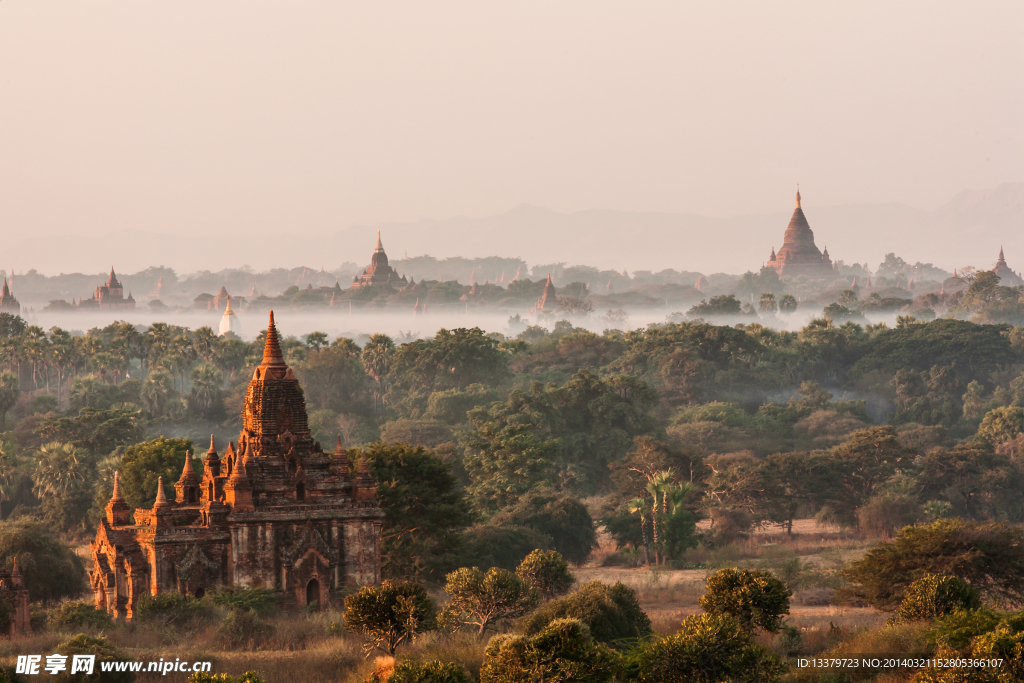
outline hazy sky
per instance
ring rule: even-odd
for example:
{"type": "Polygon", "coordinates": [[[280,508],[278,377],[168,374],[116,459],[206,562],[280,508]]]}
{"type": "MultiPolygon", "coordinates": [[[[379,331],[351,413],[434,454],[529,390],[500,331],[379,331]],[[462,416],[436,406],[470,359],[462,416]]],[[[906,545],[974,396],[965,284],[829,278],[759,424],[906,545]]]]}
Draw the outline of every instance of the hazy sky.
{"type": "Polygon", "coordinates": [[[321,233],[360,223],[496,213],[526,201],[561,211],[604,208],[730,215],[790,209],[795,182],[816,205],[898,201],[929,210],[962,190],[1024,179],[1024,2],[678,2],[344,2],[3,0],[0,4],[0,229],[5,240],[28,234],[84,234],[133,229],[198,235],[277,231],[321,233]]]}

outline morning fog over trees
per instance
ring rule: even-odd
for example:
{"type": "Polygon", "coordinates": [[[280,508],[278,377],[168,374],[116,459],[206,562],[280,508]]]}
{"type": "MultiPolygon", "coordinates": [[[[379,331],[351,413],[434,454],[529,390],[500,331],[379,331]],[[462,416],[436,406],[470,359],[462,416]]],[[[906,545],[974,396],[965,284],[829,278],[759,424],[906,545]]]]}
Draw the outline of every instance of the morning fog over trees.
{"type": "Polygon", "coordinates": [[[0,683],[877,683],[1019,683],[1024,677],[1024,142],[1021,132],[1024,2],[774,3],[545,3],[147,2],[0,1],[0,683]]]}

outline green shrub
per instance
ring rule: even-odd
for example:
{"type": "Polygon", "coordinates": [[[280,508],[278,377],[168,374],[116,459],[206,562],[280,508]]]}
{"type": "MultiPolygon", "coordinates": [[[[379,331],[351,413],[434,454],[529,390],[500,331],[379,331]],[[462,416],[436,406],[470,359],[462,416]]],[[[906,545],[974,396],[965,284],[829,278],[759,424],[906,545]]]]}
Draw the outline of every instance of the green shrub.
{"type": "Polygon", "coordinates": [[[751,633],[734,617],[723,614],[704,614],[687,617],[682,623],[682,628],[676,634],[659,639],[636,651],[629,657],[628,678],[639,683],[719,683],[723,681],[766,682],[777,680],[784,667],[779,658],[764,647],[753,643],[751,633]]]}
{"type": "Polygon", "coordinates": [[[365,586],[358,592],[346,597],[344,618],[346,630],[363,635],[368,641],[365,647],[368,651],[375,648],[392,656],[400,645],[415,638],[419,634],[436,628],[435,605],[423,587],[411,582],[393,582],[385,580],[380,586],[365,586]]]}
{"type": "Polygon", "coordinates": [[[234,649],[240,649],[244,648],[253,649],[274,632],[273,626],[261,620],[255,611],[237,609],[232,611],[223,619],[216,632],[216,637],[223,644],[234,649]]]}
{"type": "Polygon", "coordinates": [[[500,511],[491,521],[492,525],[503,527],[517,526],[532,529],[551,538],[555,549],[570,562],[579,565],[585,562],[591,551],[597,544],[596,531],[593,519],[585,505],[578,499],[548,490],[528,492],[514,504],[500,511]]]}
{"type": "Polygon", "coordinates": [[[460,536],[461,549],[455,559],[454,566],[459,567],[473,566],[485,568],[498,567],[513,571],[529,553],[538,548],[548,550],[554,548],[554,543],[550,536],[530,528],[515,526],[504,527],[488,524],[481,524],[466,529],[460,536]]]}
{"type": "Polygon", "coordinates": [[[251,610],[262,616],[269,616],[275,613],[279,607],[276,592],[270,589],[255,587],[249,588],[230,588],[212,593],[207,596],[210,601],[217,605],[233,609],[251,610]]]}
{"type": "Polygon", "coordinates": [[[76,555],[73,548],[52,534],[47,526],[39,522],[27,519],[0,522],[0,567],[9,570],[17,556],[19,568],[32,600],[45,602],[77,597],[82,594],[86,587],[84,578],[86,574],[82,560],[76,555]]]}
{"type": "Polygon", "coordinates": [[[968,646],[974,637],[993,630],[1003,618],[1002,614],[988,608],[983,607],[976,610],[956,611],[946,616],[938,618],[935,627],[927,632],[928,639],[943,649],[962,650],[968,646]]]}
{"type": "Polygon", "coordinates": [[[517,618],[534,608],[540,601],[540,593],[525,580],[504,569],[492,568],[485,572],[475,567],[460,569],[448,574],[445,589],[450,601],[441,613],[440,620],[446,628],[457,630],[464,625],[476,626],[480,635],[499,620],[517,618]]]}
{"type": "Polygon", "coordinates": [[[537,634],[553,621],[566,618],[578,620],[587,626],[592,637],[599,642],[610,644],[625,640],[646,637],[652,632],[651,622],[640,606],[634,591],[620,582],[612,586],[595,581],[584,585],[578,590],[560,599],[546,603],[528,616],[520,620],[518,628],[527,635],[537,634]]]}
{"type": "Polygon", "coordinates": [[[759,627],[769,632],[779,631],[784,615],[789,613],[789,599],[792,593],[784,583],[767,571],[728,568],[720,570],[707,579],[707,592],[699,599],[700,606],[710,614],[725,614],[733,617],[748,630],[759,627]]]}
{"type": "Polygon", "coordinates": [[[575,579],[568,569],[568,564],[557,551],[545,551],[536,549],[524,558],[516,570],[516,574],[521,578],[527,581],[542,594],[545,599],[551,599],[568,592],[575,579]]]}
{"type": "Polygon", "coordinates": [[[258,676],[256,672],[249,671],[237,677],[224,673],[216,674],[202,673],[204,672],[195,673],[188,679],[187,683],[269,683],[258,676]]]}
{"type": "Polygon", "coordinates": [[[532,683],[539,681],[554,683],[582,681],[597,683],[613,681],[619,668],[619,661],[615,654],[603,646],[594,642],[586,625],[577,620],[565,619],[552,622],[534,637],[501,635],[492,638],[485,651],[485,661],[480,672],[481,683],[532,683]]]}
{"type": "Polygon", "coordinates": [[[396,666],[388,679],[386,683],[472,683],[472,679],[462,666],[456,663],[445,663],[436,660],[420,664],[409,662],[402,662],[396,666]]]}
{"type": "Polygon", "coordinates": [[[104,628],[112,625],[112,620],[107,612],[96,609],[93,604],[85,601],[65,601],[49,611],[46,623],[48,630],[65,630],[86,627],[104,628]]]}
{"type": "Polygon", "coordinates": [[[911,584],[907,589],[897,611],[887,622],[891,623],[930,619],[946,616],[958,611],[975,610],[981,605],[977,591],[961,579],[956,577],[929,574],[911,584]]]}
{"type": "Polygon", "coordinates": [[[160,593],[153,597],[148,592],[139,597],[133,614],[142,620],[160,623],[166,626],[173,625],[182,625],[193,620],[210,616],[209,604],[202,600],[197,600],[175,591],[160,593]]]}
{"type": "Polygon", "coordinates": [[[867,602],[878,609],[893,611],[899,604],[905,591],[910,584],[928,574],[950,575],[963,579],[988,599],[997,603],[1019,603],[1024,601],[1024,529],[1004,523],[989,524],[969,522],[959,519],[941,519],[929,525],[902,528],[892,542],[882,543],[869,551],[863,558],[852,563],[843,573],[850,584],[840,590],[840,594],[850,599],[867,602]]]}
{"type": "MultiPolygon", "coordinates": [[[[90,637],[83,634],[79,634],[58,645],[56,649],[59,654],[67,656],[69,664],[66,671],[62,672],[51,679],[56,683],[84,683],[88,680],[100,680],[101,676],[95,674],[101,670],[101,662],[108,661],[123,661],[128,658],[115,648],[111,642],[102,637],[90,637]],[[71,658],[75,655],[95,655],[94,672],[93,676],[87,676],[83,673],[69,674],[71,658]]],[[[133,672],[106,672],[102,674],[103,683],[129,683],[134,680],[135,676],[133,672]]]]}

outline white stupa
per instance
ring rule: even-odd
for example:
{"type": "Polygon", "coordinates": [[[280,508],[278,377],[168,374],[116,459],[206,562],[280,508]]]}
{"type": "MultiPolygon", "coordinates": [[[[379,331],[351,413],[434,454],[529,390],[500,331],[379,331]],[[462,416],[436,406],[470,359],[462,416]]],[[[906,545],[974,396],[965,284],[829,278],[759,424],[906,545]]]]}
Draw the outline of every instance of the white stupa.
{"type": "Polygon", "coordinates": [[[228,296],[225,310],[219,326],[219,336],[222,336],[230,332],[241,337],[241,328],[238,318],[233,311],[230,304],[230,296],[228,296]]]}

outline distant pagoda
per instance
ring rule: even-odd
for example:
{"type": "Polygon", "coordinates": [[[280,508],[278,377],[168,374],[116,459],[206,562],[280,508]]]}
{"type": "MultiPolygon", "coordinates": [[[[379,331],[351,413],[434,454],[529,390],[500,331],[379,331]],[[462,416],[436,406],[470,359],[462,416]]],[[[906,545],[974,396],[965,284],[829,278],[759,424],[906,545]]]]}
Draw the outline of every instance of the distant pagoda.
{"type": "Polygon", "coordinates": [[[359,275],[353,278],[352,288],[372,286],[383,287],[405,287],[408,283],[406,276],[400,276],[390,265],[382,244],[379,230],[377,241],[371,260],[371,264],[359,275]]]}
{"type": "Polygon", "coordinates": [[[5,278],[2,290],[0,294],[0,312],[16,315],[20,315],[21,311],[21,307],[19,302],[13,295],[10,290],[7,278],[5,278]]]}
{"type": "Polygon", "coordinates": [[[1020,285],[1024,285],[1024,281],[1019,274],[1010,269],[1007,264],[1004,255],[1003,248],[1000,246],[999,256],[996,265],[992,272],[1000,278],[999,285],[1010,287],[1015,287],[1020,285]]]}
{"type": "Polygon", "coordinates": [[[219,332],[218,336],[223,336],[230,333],[241,336],[241,326],[237,316],[232,309],[229,294],[226,298],[226,305],[225,310],[219,325],[219,332]]]}
{"type": "Polygon", "coordinates": [[[123,286],[118,280],[112,266],[108,280],[105,284],[97,287],[91,299],[81,299],[77,305],[82,308],[117,309],[132,309],[136,308],[136,302],[130,292],[125,298],[123,286]]]}
{"type": "Polygon", "coordinates": [[[777,253],[772,249],[771,256],[765,265],[775,269],[780,276],[794,277],[801,275],[811,278],[831,278],[834,274],[833,265],[826,248],[822,253],[815,245],[813,233],[801,208],[801,196],[798,190],[796,194],[795,209],[784,235],[784,243],[777,253]]]}

